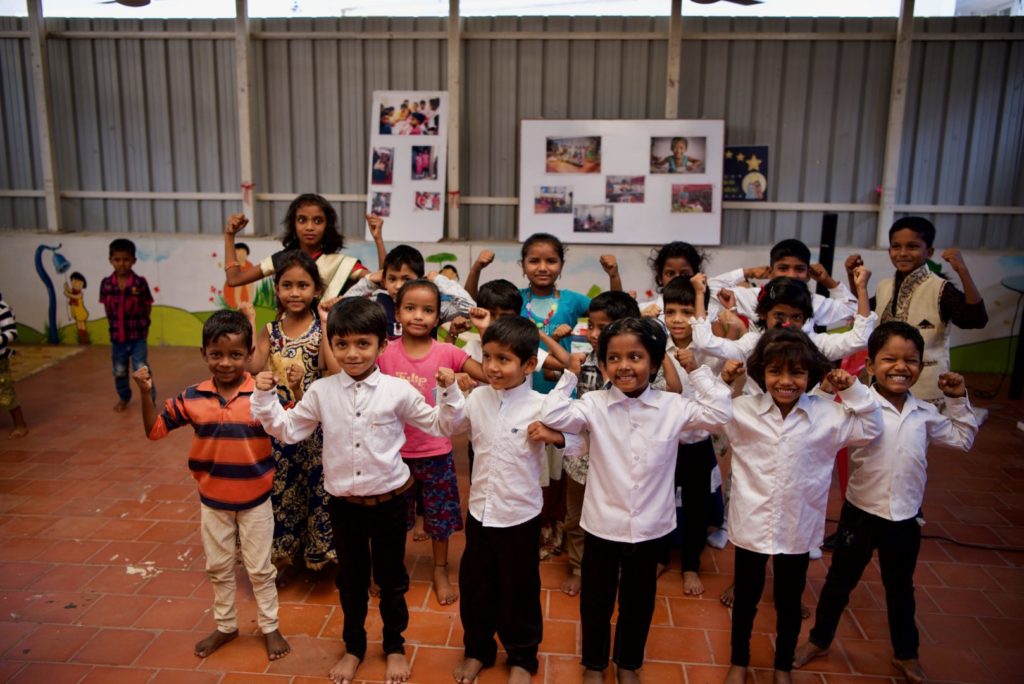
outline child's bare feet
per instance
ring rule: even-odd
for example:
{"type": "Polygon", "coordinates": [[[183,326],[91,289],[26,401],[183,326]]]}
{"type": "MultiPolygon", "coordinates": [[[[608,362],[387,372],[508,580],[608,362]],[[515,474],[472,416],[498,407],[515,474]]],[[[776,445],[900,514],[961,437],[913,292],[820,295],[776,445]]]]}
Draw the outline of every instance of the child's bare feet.
{"type": "Polygon", "coordinates": [[[424,541],[430,538],[426,532],[424,526],[424,520],[423,516],[417,515],[415,521],[412,537],[414,541],[424,541]]]}
{"type": "Polygon", "coordinates": [[[463,659],[453,672],[454,680],[459,684],[472,684],[476,679],[483,668],[483,663],[477,659],[468,657],[463,659]]]}
{"type": "Polygon", "coordinates": [[[443,606],[454,604],[458,599],[458,593],[451,584],[448,575],[448,567],[445,563],[444,565],[435,565],[433,576],[433,588],[438,601],[443,606]]]}
{"type": "Polygon", "coordinates": [[[29,431],[27,425],[23,423],[24,424],[15,425],[12,429],[8,435],[8,439],[18,439],[26,436],[29,431]]]}
{"type": "Polygon", "coordinates": [[[793,665],[796,668],[801,668],[813,659],[825,656],[829,650],[820,647],[809,640],[799,645],[795,651],[793,665]]]}
{"type": "Polygon", "coordinates": [[[128,401],[120,400],[114,405],[113,410],[116,412],[123,412],[127,409],[128,405],[128,401]]]}
{"type": "Polygon", "coordinates": [[[724,684],[745,684],[747,676],[747,669],[748,668],[736,665],[732,665],[729,670],[724,681],[724,684]]]}
{"type": "Polygon", "coordinates": [[[622,668],[616,668],[616,677],[618,684],[639,684],[640,679],[636,671],[622,668]]]}
{"type": "Polygon", "coordinates": [[[604,672],[599,670],[586,669],[584,673],[583,682],[585,684],[603,684],[604,680],[604,672]]]}
{"type": "Polygon", "coordinates": [[[290,653],[290,646],[279,630],[275,630],[264,634],[267,652],[269,660],[276,660],[284,657],[290,653]]]}
{"type": "Polygon", "coordinates": [[[518,666],[512,666],[510,670],[509,676],[507,680],[508,684],[528,684],[533,681],[531,674],[523,668],[518,666]]]}
{"type": "Polygon", "coordinates": [[[581,576],[572,571],[570,575],[561,585],[561,591],[569,596],[576,596],[579,594],[581,587],[581,576]]]}
{"type": "Polygon", "coordinates": [[[216,630],[204,639],[195,644],[194,654],[198,657],[206,658],[222,646],[235,639],[239,635],[237,630],[229,633],[225,633],[218,630],[216,630]]]}
{"type": "Polygon", "coordinates": [[[791,684],[792,682],[791,674],[789,671],[785,671],[775,670],[773,678],[773,684],[791,684]]]}
{"type": "Polygon", "coordinates": [[[684,595],[698,596],[704,593],[705,588],[701,581],[698,573],[694,571],[683,571],[683,585],[684,595]]]}
{"type": "Polygon", "coordinates": [[[907,682],[911,684],[923,684],[924,680],[924,673],[919,663],[918,659],[911,659],[901,660],[893,657],[892,663],[901,673],[907,682]]]}
{"type": "Polygon", "coordinates": [[[726,588],[720,596],[720,602],[727,607],[731,608],[733,606],[735,598],[735,584],[732,584],[726,588]]]}
{"type": "Polygon", "coordinates": [[[353,655],[346,653],[331,669],[328,674],[329,679],[336,684],[352,684],[356,672],[361,662],[359,658],[353,655]]]}
{"type": "Polygon", "coordinates": [[[400,684],[406,682],[412,673],[403,653],[391,653],[386,656],[386,669],[385,680],[386,684],[400,684]]]}

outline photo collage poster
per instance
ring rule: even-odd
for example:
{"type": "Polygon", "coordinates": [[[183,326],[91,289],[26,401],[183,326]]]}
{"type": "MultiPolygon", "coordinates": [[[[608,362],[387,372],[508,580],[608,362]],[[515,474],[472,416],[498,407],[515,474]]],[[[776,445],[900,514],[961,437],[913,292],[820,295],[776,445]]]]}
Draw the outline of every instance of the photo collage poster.
{"type": "Polygon", "coordinates": [[[719,245],[721,232],[724,134],[724,122],[720,120],[523,120],[521,134],[519,239],[536,232],[549,232],[570,243],[657,244],[680,240],[702,245],[719,245]]]}
{"type": "Polygon", "coordinates": [[[388,241],[440,241],[444,236],[448,106],[447,93],[442,91],[374,91],[372,101],[367,199],[366,213],[382,217],[385,223],[385,236],[388,241]]]}

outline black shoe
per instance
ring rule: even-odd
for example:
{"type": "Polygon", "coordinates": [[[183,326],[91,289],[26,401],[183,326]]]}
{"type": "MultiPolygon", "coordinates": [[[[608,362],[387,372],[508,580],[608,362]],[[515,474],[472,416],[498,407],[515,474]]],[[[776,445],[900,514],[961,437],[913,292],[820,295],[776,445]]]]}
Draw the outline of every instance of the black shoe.
{"type": "Polygon", "coordinates": [[[824,541],[821,547],[822,549],[830,551],[834,551],[837,543],[838,533],[833,533],[825,537],[824,541]]]}

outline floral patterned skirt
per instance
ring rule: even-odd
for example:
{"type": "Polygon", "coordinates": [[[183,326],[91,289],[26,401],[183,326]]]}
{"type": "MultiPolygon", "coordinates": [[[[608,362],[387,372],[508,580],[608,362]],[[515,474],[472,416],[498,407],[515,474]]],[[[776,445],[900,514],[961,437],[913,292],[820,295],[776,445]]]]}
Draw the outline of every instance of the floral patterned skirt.
{"type": "Polygon", "coordinates": [[[318,427],[312,435],[298,444],[288,445],[272,439],[272,445],[276,468],[271,497],[275,521],[272,559],[279,567],[290,564],[303,565],[312,570],[317,570],[337,560],[332,541],[332,532],[322,471],[322,430],[318,427]]]}

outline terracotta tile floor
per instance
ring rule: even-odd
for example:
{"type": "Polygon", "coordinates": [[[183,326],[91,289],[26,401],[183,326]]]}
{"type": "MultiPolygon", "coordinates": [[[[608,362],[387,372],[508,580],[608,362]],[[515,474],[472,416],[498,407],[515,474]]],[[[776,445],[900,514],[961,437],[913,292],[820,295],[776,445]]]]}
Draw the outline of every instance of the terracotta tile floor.
{"type": "MultiPolygon", "coordinates": [[[[300,580],[282,592],[282,628],[294,648],[291,655],[270,665],[256,635],[254,603],[243,578],[239,597],[244,636],[204,661],[192,656],[192,644],[212,628],[210,587],[204,576],[195,489],[184,462],[190,435],[185,429],[163,442],[149,443],[142,434],[137,400],[127,414],[116,414],[107,348],[93,348],[16,385],[33,432],[26,440],[0,443],[0,680],[15,682],[236,682],[295,683],[321,681],[340,653],[341,615],[330,579],[300,580]]],[[[1021,682],[1024,669],[1024,553],[973,549],[926,539],[916,577],[923,662],[932,681],[1021,682]]],[[[931,459],[925,533],[994,545],[1024,545],[1024,434],[1014,427],[1024,416],[1024,402],[977,401],[993,411],[970,455],[936,451],[931,459]]],[[[716,598],[731,580],[732,552],[708,550],[704,559],[708,591],[703,598],[683,598],[678,570],[662,577],[643,678],[647,682],[720,682],[728,661],[730,616],[716,598]]],[[[831,655],[794,677],[796,682],[859,684],[894,681],[878,565],[873,562],[853,597],[831,655]]],[[[407,560],[413,580],[408,599],[412,614],[408,635],[414,682],[448,682],[461,654],[462,631],[456,608],[439,608],[430,590],[429,543],[410,543],[407,560]]],[[[566,597],[557,589],[568,568],[562,558],[542,564],[546,624],[538,682],[580,682],[578,599],[566,597]]],[[[205,376],[205,367],[196,349],[157,348],[150,355],[161,397],[205,376]]],[[[762,605],[752,645],[756,682],[770,682],[774,617],[771,605],[762,605]]],[[[370,681],[382,679],[379,617],[370,612],[371,655],[359,672],[370,681]]],[[[812,562],[806,600],[813,605],[826,573],[826,560],[812,562]]],[[[465,539],[460,533],[452,542],[452,564],[456,569],[465,539]]],[[[482,682],[503,681],[507,671],[500,665],[480,678],[482,682]]],[[[833,496],[831,514],[836,516],[838,496],[833,496]]]]}

